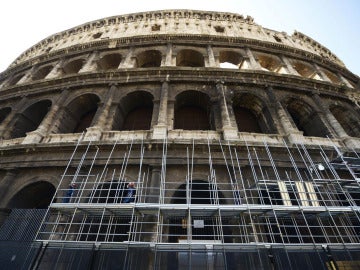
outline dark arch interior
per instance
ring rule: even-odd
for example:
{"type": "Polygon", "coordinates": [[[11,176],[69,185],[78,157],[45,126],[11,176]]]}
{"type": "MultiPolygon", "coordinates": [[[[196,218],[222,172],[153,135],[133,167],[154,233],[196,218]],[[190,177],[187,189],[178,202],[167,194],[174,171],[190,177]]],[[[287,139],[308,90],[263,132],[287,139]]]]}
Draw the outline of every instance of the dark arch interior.
{"type": "Polygon", "coordinates": [[[328,133],[326,127],[320,118],[318,114],[311,109],[307,104],[298,100],[292,99],[287,104],[287,109],[293,121],[298,129],[303,132],[304,136],[326,137],[328,133]]]}
{"type": "Polygon", "coordinates": [[[11,112],[11,108],[9,107],[4,108],[0,109],[0,124],[2,123],[9,114],[11,112]]]}
{"type": "Polygon", "coordinates": [[[256,117],[251,110],[248,109],[243,107],[238,106],[234,108],[234,112],[237,125],[239,132],[248,132],[261,133],[261,129],[258,123],[258,121],[256,117]]]}
{"type": "Polygon", "coordinates": [[[186,49],[179,51],[176,58],[176,66],[191,67],[204,67],[204,58],[202,54],[194,50],[186,49]]]}
{"type": "Polygon", "coordinates": [[[138,91],[129,94],[121,100],[114,117],[113,130],[150,130],[151,126],[153,107],[153,97],[150,93],[143,91],[138,91]]]}
{"type": "Polygon", "coordinates": [[[160,67],[161,63],[161,52],[157,50],[150,50],[143,52],[136,56],[136,66],[140,68],[153,67],[160,67]]]}
{"type": "Polygon", "coordinates": [[[84,61],[83,59],[77,59],[72,61],[71,61],[64,65],[63,70],[65,74],[73,74],[78,73],[81,68],[82,68],[84,61]]]}
{"type": "Polygon", "coordinates": [[[236,52],[232,51],[221,51],[219,55],[219,59],[220,63],[226,63],[224,62],[230,63],[238,67],[241,63],[243,58],[242,59],[242,55],[236,52]]]}
{"type": "Polygon", "coordinates": [[[25,137],[26,133],[37,129],[43,119],[46,115],[51,106],[51,101],[47,100],[43,100],[36,103],[32,105],[27,108],[23,112],[18,115],[15,123],[11,131],[11,138],[16,138],[25,137]]]}
{"type": "Polygon", "coordinates": [[[7,206],[9,208],[17,208],[32,209],[34,208],[39,209],[43,209],[47,208],[50,204],[53,197],[55,193],[55,187],[51,184],[44,181],[40,181],[35,183],[30,184],[23,188],[16,194],[12,198],[9,202],[7,206]]]}
{"type": "Polygon", "coordinates": [[[39,69],[33,74],[32,79],[33,80],[39,80],[44,78],[49,74],[53,67],[54,66],[49,65],[44,67],[43,67],[39,69]]]}
{"type": "Polygon", "coordinates": [[[356,137],[360,135],[360,125],[356,117],[354,114],[345,108],[340,106],[334,106],[330,108],[331,112],[338,121],[348,135],[351,136],[356,137]]]}
{"type": "Polygon", "coordinates": [[[59,125],[59,133],[78,133],[82,132],[86,130],[86,128],[90,127],[93,119],[97,111],[99,99],[97,95],[91,94],[85,94],[73,100],[66,108],[63,115],[61,123],[59,125]]]}
{"type": "Polygon", "coordinates": [[[119,66],[121,62],[122,58],[120,54],[116,53],[112,53],[104,56],[98,61],[98,64],[102,70],[117,69],[119,66]]]}
{"type": "Polygon", "coordinates": [[[236,122],[239,131],[242,132],[265,133],[275,133],[276,131],[272,118],[268,109],[263,103],[260,99],[253,95],[249,94],[241,94],[235,96],[233,100],[233,109],[236,122]]]}
{"type": "Polygon", "coordinates": [[[210,98],[205,94],[200,92],[194,91],[185,91],[177,96],[176,99],[174,121],[174,129],[195,130],[210,130],[214,129],[210,107],[210,98]]]}

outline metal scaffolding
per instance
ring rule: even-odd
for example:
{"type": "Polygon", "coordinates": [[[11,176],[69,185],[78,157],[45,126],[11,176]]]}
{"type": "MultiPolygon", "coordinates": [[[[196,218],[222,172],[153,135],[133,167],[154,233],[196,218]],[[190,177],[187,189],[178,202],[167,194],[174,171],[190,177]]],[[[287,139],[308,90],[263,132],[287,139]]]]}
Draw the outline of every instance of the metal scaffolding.
{"type": "Polygon", "coordinates": [[[116,143],[105,150],[103,146],[79,141],[62,176],[52,203],[37,235],[37,239],[51,242],[64,241],[76,242],[181,244],[202,243],[209,241],[214,244],[270,244],[274,245],[295,244],[355,244],[360,242],[360,158],[356,151],[349,149],[340,149],[334,145],[330,147],[295,145],[289,146],[284,140],[283,145],[269,146],[265,141],[260,145],[249,145],[246,141],[241,145],[220,141],[198,142],[194,140],[188,144],[177,144],[177,150],[169,149],[165,138],[157,150],[158,155],[141,141],[134,141],[125,147],[116,143]],[[176,151],[181,152],[185,160],[181,166],[183,181],[168,175],[169,169],[176,166],[176,151]],[[199,166],[207,166],[208,179],[198,179],[194,173],[199,166]],[[158,162],[156,168],[149,166],[149,159],[154,160],[155,155],[158,162]],[[128,180],[128,171],[137,176],[128,180]],[[132,182],[136,188],[130,188],[132,182]]]}

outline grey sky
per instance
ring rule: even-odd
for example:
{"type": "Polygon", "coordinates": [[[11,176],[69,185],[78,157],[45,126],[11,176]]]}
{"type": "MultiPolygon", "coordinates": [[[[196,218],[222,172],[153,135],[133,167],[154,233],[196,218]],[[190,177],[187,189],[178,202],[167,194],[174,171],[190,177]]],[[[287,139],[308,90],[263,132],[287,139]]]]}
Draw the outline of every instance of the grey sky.
{"type": "Polygon", "coordinates": [[[212,0],[182,0],[178,1],[148,0],[65,0],[60,1],[38,0],[12,0],[10,1],[3,1],[0,7],[0,21],[2,28],[0,47],[0,72],[6,69],[14,59],[31,46],[52,34],[68,29],[83,23],[105,17],[136,12],[165,9],[193,9],[232,12],[252,16],[256,22],[264,27],[279,31],[284,31],[291,35],[295,29],[311,37],[329,49],[343,61],[349,70],[360,76],[360,54],[358,50],[360,46],[360,37],[358,28],[360,27],[360,1],[354,0],[233,0],[216,1],[212,0]]]}

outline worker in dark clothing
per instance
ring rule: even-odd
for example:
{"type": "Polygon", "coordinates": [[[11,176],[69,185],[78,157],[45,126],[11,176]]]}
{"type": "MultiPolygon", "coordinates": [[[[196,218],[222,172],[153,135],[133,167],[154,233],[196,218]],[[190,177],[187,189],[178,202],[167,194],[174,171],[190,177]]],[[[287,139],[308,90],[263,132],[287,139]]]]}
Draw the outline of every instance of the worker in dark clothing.
{"type": "Polygon", "coordinates": [[[72,196],[76,187],[76,184],[75,183],[71,183],[69,186],[68,190],[66,192],[64,197],[62,201],[62,203],[69,203],[72,196]]]}
{"type": "Polygon", "coordinates": [[[123,203],[130,203],[135,201],[135,195],[136,193],[135,184],[134,182],[130,182],[127,186],[127,192],[125,198],[123,199],[123,203]]]}

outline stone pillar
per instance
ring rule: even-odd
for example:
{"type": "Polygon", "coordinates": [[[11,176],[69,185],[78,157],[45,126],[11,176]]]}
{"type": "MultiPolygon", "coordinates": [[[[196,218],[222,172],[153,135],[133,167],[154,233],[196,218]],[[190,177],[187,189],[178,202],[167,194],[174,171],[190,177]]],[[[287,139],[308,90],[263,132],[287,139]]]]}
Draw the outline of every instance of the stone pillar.
{"type": "Polygon", "coordinates": [[[294,69],[292,65],[288,59],[288,58],[283,55],[280,56],[280,57],[282,61],[285,65],[287,70],[289,73],[289,74],[299,76],[301,75],[294,69]]]}
{"type": "Polygon", "coordinates": [[[317,64],[313,64],[313,66],[314,66],[317,73],[320,74],[321,78],[325,81],[330,82],[332,82],[328,77],[323,71],[317,64]]]}
{"type": "Polygon", "coordinates": [[[208,45],[207,47],[208,61],[208,67],[217,67],[216,64],[216,63],[212,47],[210,46],[212,45],[208,45]]]}
{"type": "Polygon", "coordinates": [[[65,60],[60,60],[53,68],[49,74],[44,78],[48,79],[55,78],[61,76],[63,72],[62,73],[62,68],[64,61],[65,60]]]}
{"type": "Polygon", "coordinates": [[[301,143],[303,140],[303,132],[299,131],[297,128],[293,127],[288,114],[281,104],[280,101],[277,100],[276,96],[273,91],[272,87],[266,87],[266,92],[268,96],[271,103],[273,104],[282,127],[285,134],[288,138],[289,142],[294,143],[301,143]]]}
{"type": "Polygon", "coordinates": [[[334,136],[338,135],[340,137],[348,137],[347,133],[345,131],[337,120],[330,111],[328,107],[323,104],[323,102],[317,93],[312,93],[312,97],[314,101],[315,105],[316,103],[320,110],[316,113],[318,113],[325,118],[329,125],[327,125],[329,130],[332,134],[334,136]]]}
{"type": "Polygon", "coordinates": [[[79,71],[79,73],[95,71],[97,70],[97,66],[96,62],[99,56],[99,53],[96,51],[95,51],[89,56],[87,61],[79,71]]]}
{"type": "MultiPolygon", "coordinates": [[[[16,178],[18,172],[14,169],[8,169],[6,172],[5,176],[0,180],[0,198],[5,198],[5,196],[7,195],[9,188],[15,183],[13,183],[15,178],[16,178]]],[[[5,205],[5,200],[2,200],[2,205],[1,203],[0,207],[3,208],[7,205],[5,205]]]]}
{"type": "Polygon", "coordinates": [[[228,108],[228,101],[225,94],[225,87],[223,83],[224,82],[217,82],[216,86],[219,102],[221,114],[221,122],[223,133],[224,139],[226,140],[237,139],[238,137],[238,132],[237,127],[233,127],[230,120],[228,108]]]}
{"type": "Polygon", "coordinates": [[[22,143],[23,144],[27,144],[38,143],[49,133],[50,129],[50,128],[59,114],[60,109],[65,101],[69,94],[69,90],[63,90],[63,91],[59,96],[54,102],[51,108],[46,115],[36,130],[27,133],[26,137],[25,138],[22,143]]]}
{"type": "Polygon", "coordinates": [[[0,126],[0,138],[7,139],[10,137],[11,127],[11,126],[17,118],[17,116],[20,110],[23,110],[27,101],[27,99],[28,98],[24,97],[12,108],[12,110],[9,114],[3,121],[0,126]]]}
{"type": "Polygon", "coordinates": [[[259,70],[263,69],[262,68],[255,58],[250,49],[248,48],[245,49],[246,56],[248,63],[249,69],[259,70]]]}
{"type": "Polygon", "coordinates": [[[130,47],[128,51],[128,52],[125,57],[121,62],[119,66],[119,68],[131,68],[135,67],[135,59],[133,57],[134,48],[132,47],[130,47]]]}
{"type": "Polygon", "coordinates": [[[169,43],[168,45],[167,43],[166,54],[164,66],[174,66],[173,61],[173,47],[171,43],[169,43]]]}
{"type": "Polygon", "coordinates": [[[163,139],[167,134],[167,117],[168,113],[167,108],[168,99],[169,83],[165,80],[162,85],[161,92],[160,100],[159,103],[159,111],[156,125],[153,127],[153,131],[152,138],[155,139],[163,139]]]}
{"type": "Polygon", "coordinates": [[[113,101],[115,94],[118,89],[115,85],[111,85],[105,97],[103,102],[99,104],[96,115],[95,116],[92,122],[92,126],[87,128],[87,129],[86,133],[84,137],[84,141],[98,140],[101,138],[101,134],[104,129],[109,118],[109,114],[113,101]]]}
{"type": "Polygon", "coordinates": [[[151,178],[150,187],[147,200],[145,201],[148,203],[159,203],[160,195],[161,175],[161,166],[152,166],[151,171],[151,178]]]}

